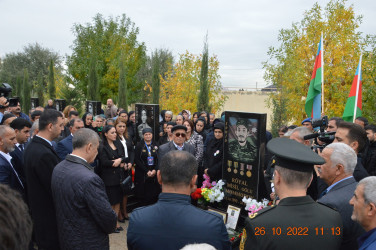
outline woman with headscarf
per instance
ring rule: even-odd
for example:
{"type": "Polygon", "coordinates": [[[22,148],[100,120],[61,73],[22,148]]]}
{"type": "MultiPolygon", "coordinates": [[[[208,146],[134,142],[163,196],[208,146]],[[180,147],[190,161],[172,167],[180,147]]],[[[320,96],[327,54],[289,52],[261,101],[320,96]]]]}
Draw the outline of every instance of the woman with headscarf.
{"type": "Polygon", "coordinates": [[[183,125],[186,127],[187,127],[186,138],[186,143],[193,145],[195,149],[195,157],[199,165],[200,165],[203,157],[204,146],[203,137],[200,135],[195,131],[194,130],[194,126],[192,121],[188,119],[184,121],[183,125]]]}
{"type": "Polygon", "coordinates": [[[205,167],[204,173],[209,176],[211,181],[219,181],[222,177],[222,170],[224,143],[224,129],[225,125],[222,121],[214,125],[214,138],[209,141],[205,154],[204,159],[204,169],[205,167]]]}
{"type": "Polygon", "coordinates": [[[135,176],[134,180],[135,188],[135,193],[137,197],[141,200],[143,206],[153,204],[158,200],[158,196],[161,191],[156,175],[157,171],[158,161],[158,148],[157,144],[153,140],[153,134],[151,128],[146,128],[142,130],[143,138],[137,145],[135,149],[135,176]]]}
{"type": "Polygon", "coordinates": [[[136,128],[135,115],[135,111],[130,111],[128,114],[128,121],[127,126],[128,136],[129,136],[135,145],[136,142],[136,128]]]}
{"type": "Polygon", "coordinates": [[[200,113],[199,112],[195,112],[192,116],[192,120],[195,125],[200,115],[200,113]]]}
{"type": "Polygon", "coordinates": [[[87,112],[88,113],[85,113],[82,117],[82,119],[84,123],[84,127],[87,128],[94,130],[93,125],[92,127],[93,120],[93,116],[92,114],[87,112]]]}
{"type": "Polygon", "coordinates": [[[202,117],[200,117],[195,124],[195,131],[200,135],[203,137],[203,141],[205,142],[206,138],[206,131],[204,130],[206,123],[204,118],[202,117]]]}
{"type": "Polygon", "coordinates": [[[185,121],[186,120],[191,119],[191,112],[188,110],[184,110],[180,113],[183,115],[185,121]]]}

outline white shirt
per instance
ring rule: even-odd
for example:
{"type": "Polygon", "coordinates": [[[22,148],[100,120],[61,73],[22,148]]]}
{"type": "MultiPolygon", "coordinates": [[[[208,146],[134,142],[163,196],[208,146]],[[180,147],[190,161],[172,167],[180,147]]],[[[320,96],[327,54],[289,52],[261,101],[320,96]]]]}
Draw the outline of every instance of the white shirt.
{"type": "Polygon", "coordinates": [[[24,186],[18,175],[18,174],[15,170],[11,162],[12,157],[11,157],[9,153],[5,153],[1,151],[0,150],[0,154],[8,161],[11,166],[11,167],[17,178],[23,188],[24,188],[24,186]]]}
{"type": "Polygon", "coordinates": [[[125,155],[126,158],[128,158],[128,154],[127,149],[126,140],[122,135],[120,138],[121,143],[123,144],[125,155]]]}
{"type": "Polygon", "coordinates": [[[52,146],[53,146],[51,142],[45,138],[42,137],[38,135],[35,135],[38,137],[44,140],[50,144],[52,146]]]}

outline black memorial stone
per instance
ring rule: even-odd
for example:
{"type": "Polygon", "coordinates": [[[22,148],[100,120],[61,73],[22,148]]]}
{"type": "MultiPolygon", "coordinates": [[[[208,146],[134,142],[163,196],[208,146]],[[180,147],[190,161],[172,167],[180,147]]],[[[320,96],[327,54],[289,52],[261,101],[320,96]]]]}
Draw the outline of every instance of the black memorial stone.
{"type": "Polygon", "coordinates": [[[159,139],[159,105],[157,104],[143,104],[137,103],[139,104],[135,104],[136,124],[137,137],[136,137],[138,142],[139,141],[143,138],[142,134],[142,130],[145,128],[151,128],[153,132],[153,140],[157,142],[159,139]]]}
{"type": "Polygon", "coordinates": [[[262,198],[260,194],[262,192],[263,176],[264,156],[265,152],[266,114],[250,113],[225,111],[225,118],[224,150],[223,169],[223,179],[226,183],[225,190],[224,206],[231,205],[241,208],[241,215],[247,216],[247,211],[244,210],[245,205],[242,201],[243,197],[252,198],[258,200],[262,198]]]}
{"type": "Polygon", "coordinates": [[[66,106],[66,100],[62,99],[55,99],[54,101],[56,110],[62,112],[63,112],[63,111],[66,106]]]}
{"type": "Polygon", "coordinates": [[[101,102],[97,101],[86,101],[86,112],[93,114],[93,116],[95,116],[101,114],[101,102]]]}

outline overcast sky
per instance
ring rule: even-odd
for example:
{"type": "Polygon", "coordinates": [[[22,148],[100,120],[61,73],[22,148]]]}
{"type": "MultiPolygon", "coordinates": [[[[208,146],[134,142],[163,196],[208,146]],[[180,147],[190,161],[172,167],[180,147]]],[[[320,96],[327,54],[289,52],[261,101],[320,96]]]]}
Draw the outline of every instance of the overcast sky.
{"type": "MultiPolygon", "coordinates": [[[[279,30],[283,28],[290,28],[292,23],[302,20],[304,11],[311,9],[315,1],[303,0],[272,0],[268,1],[234,0],[191,0],[187,1],[171,0],[76,0],[0,0],[0,58],[7,53],[21,51],[25,45],[36,42],[63,55],[72,53],[70,47],[74,39],[71,29],[74,23],[90,23],[96,13],[101,13],[104,17],[113,16],[118,16],[124,13],[140,28],[139,41],[145,42],[149,55],[152,50],[159,48],[166,48],[171,50],[176,58],[187,50],[192,53],[197,54],[202,52],[204,38],[207,30],[209,34],[209,53],[217,55],[220,62],[220,73],[224,87],[231,87],[254,88],[258,82],[258,88],[267,85],[263,78],[262,62],[268,60],[267,53],[269,46],[278,46],[277,38],[279,30]]],[[[368,0],[350,0],[347,5],[353,4],[357,15],[361,14],[365,17],[359,30],[367,34],[375,34],[376,28],[376,1],[368,0]]],[[[318,1],[321,6],[325,6],[329,1],[318,1]]]]}

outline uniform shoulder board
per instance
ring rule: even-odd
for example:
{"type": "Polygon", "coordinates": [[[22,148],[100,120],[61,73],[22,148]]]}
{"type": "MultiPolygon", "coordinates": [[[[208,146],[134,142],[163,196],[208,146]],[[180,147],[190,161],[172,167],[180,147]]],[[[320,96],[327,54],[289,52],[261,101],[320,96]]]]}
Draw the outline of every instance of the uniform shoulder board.
{"type": "Polygon", "coordinates": [[[271,210],[277,206],[269,206],[267,207],[266,207],[259,211],[253,214],[249,215],[249,218],[252,219],[253,219],[258,216],[266,212],[271,210]]]}
{"type": "Polygon", "coordinates": [[[316,202],[321,205],[332,209],[333,210],[334,210],[338,212],[338,209],[327,204],[322,203],[318,201],[316,202]]]}

